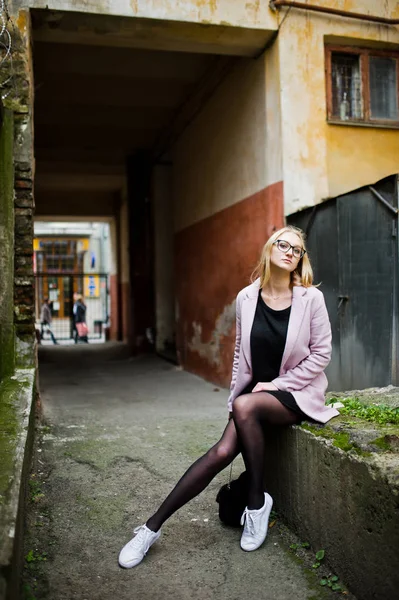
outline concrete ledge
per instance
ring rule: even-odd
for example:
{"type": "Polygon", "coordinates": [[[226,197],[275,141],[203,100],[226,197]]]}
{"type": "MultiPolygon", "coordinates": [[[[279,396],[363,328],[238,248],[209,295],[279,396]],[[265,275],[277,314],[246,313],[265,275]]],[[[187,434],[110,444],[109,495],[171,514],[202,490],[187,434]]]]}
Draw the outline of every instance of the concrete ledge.
{"type": "Polygon", "coordinates": [[[399,426],[389,425],[380,426],[354,417],[340,415],[325,426],[307,423],[277,432],[269,432],[266,462],[266,479],[268,488],[275,499],[276,510],[299,535],[303,541],[309,542],[314,550],[325,549],[327,562],[360,600],[393,600],[398,598],[399,582],[399,453],[399,426]]]}
{"type": "Polygon", "coordinates": [[[0,454],[1,458],[0,473],[0,599],[14,599],[19,597],[18,585],[21,565],[20,564],[19,539],[23,529],[23,507],[25,496],[25,485],[29,468],[31,455],[31,442],[33,438],[33,401],[35,393],[35,369],[17,369],[14,374],[3,381],[0,386],[0,454]]]}

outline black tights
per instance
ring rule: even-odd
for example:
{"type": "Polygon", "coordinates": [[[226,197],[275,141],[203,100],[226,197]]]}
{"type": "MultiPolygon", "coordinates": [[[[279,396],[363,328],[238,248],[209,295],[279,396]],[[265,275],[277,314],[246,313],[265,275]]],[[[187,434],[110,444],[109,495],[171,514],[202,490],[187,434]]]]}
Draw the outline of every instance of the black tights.
{"type": "Polygon", "coordinates": [[[241,450],[249,479],[250,484],[249,489],[248,508],[253,509],[260,508],[264,502],[263,469],[265,448],[264,425],[291,425],[300,421],[300,417],[282,404],[273,396],[264,391],[242,395],[233,402],[233,417],[226,427],[220,440],[204,455],[197,460],[185,473],[172,491],[167,497],[156,512],[145,524],[153,531],[158,531],[164,522],[175,512],[205,489],[216,475],[231,463],[241,450]]]}

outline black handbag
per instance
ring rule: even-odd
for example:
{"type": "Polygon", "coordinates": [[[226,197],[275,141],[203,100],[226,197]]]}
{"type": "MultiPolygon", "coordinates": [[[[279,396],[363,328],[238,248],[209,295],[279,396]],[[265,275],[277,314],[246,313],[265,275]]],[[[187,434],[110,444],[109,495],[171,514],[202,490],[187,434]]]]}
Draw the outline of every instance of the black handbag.
{"type": "Polygon", "coordinates": [[[223,485],[218,492],[216,499],[219,505],[219,519],[226,525],[234,527],[239,527],[241,518],[247,504],[249,484],[247,471],[245,471],[235,480],[231,481],[231,468],[230,471],[230,479],[228,483],[223,485]]]}

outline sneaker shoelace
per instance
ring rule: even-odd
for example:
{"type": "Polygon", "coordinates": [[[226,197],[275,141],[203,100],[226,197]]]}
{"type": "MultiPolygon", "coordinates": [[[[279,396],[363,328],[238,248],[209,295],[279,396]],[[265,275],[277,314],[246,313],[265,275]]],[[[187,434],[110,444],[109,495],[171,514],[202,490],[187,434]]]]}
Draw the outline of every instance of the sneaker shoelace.
{"type": "Polygon", "coordinates": [[[254,511],[251,511],[246,507],[243,514],[241,518],[241,525],[244,525],[244,531],[249,534],[253,536],[255,535],[255,516],[253,512],[254,511]]]}
{"type": "Polygon", "coordinates": [[[133,531],[133,533],[136,534],[134,538],[131,539],[130,546],[135,548],[136,544],[141,544],[145,541],[144,552],[146,554],[149,548],[148,544],[147,533],[147,532],[144,526],[142,526],[144,525],[136,527],[133,531]]]}

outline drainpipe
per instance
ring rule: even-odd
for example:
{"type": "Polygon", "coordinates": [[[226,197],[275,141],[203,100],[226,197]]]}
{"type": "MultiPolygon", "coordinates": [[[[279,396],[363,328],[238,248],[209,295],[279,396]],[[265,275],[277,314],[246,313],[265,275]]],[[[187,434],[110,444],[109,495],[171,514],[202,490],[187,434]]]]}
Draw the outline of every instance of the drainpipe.
{"type": "Polygon", "coordinates": [[[362,20],[375,22],[377,23],[389,25],[399,25],[399,19],[393,19],[365,14],[364,13],[350,12],[348,11],[315,5],[310,5],[306,3],[288,0],[272,0],[269,5],[272,10],[275,10],[281,7],[289,7],[311,11],[329,14],[362,20]]]}

